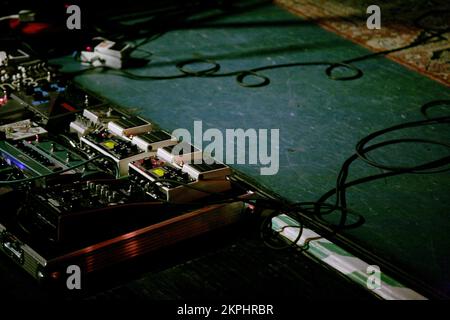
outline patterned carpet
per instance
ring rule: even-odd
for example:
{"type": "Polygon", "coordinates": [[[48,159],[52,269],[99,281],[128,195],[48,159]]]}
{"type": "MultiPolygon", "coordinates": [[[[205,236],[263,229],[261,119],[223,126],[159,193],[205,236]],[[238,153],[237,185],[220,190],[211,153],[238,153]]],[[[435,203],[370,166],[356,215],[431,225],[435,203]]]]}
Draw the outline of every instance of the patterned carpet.
{"type": "Polygon", "coordinates": [[[421,73],[450,87],[450,0],[413,1],[392,0],[388,1],[331,0],[276,0],[275,3],[304,18],[315,21],[321,26],[376,52],[395,49],[413,44],[410,48],[391,53],[386,56],[391,59],[421,73]],[[375,2],[381,9],[381,29],[369,30],[366,25],[366,21],[369,16],[366,12],[367,7],[375,2]]]}

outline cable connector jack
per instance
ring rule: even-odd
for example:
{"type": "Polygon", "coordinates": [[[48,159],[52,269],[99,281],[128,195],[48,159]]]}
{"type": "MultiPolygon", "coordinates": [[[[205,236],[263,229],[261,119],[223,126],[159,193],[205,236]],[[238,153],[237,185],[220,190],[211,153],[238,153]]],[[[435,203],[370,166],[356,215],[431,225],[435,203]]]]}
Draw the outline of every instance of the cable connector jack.
{"type": "Polygon", "coordinates": [[[28,10],[22,10],[18,12],[18,17],[21,22],[31,22],[35,21],[36,14],[34,11],[28,10]]]}
{"type": "Polygon", "coordinates": [[[22,22],[31,22],[35,21],[35,18],[36,14],[34,11],[30,10],[21,10],[18,14],[14,14],[6,16],[0,17],[0,21],[15,19],[19,19],[22,22]]]}

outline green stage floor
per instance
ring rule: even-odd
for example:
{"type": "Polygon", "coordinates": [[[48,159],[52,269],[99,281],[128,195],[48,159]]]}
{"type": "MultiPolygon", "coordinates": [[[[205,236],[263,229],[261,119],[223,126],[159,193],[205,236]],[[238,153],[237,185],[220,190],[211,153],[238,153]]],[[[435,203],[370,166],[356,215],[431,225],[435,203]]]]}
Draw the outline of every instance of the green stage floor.
{"type": "MultiPolygon", "coordinates": [[[[450,99],[450,89],[383,57],[379,57],[354,63],[365,73],[362,78],[349,81],[332,81],[324,73],[326,66],[315,66],[284,68],[262,71],[271,81],[270,85],[259,88],[245,88],[238,85],[233,77],[203,78],[187,78],[157,81],[136,81],[106,73],[85,74],[76,78],[81,84],[119,104],[140,110],[140,114],[153,120],[163,128],[170,131],[179,128],[193,129],[193,121],[202,120],[204,129],[249,128],[280,129],[280,168],[278,174],[271,176],[261,176],[257,165],[233,165],[234,168],[250,176],[276,193],[292,201],[314,201],[334,186],[342,162],[353,153],[356,142],[371,132],[399,123],[421,119],[420,106],[429,101],[439,99],[450,99]]],[[[365,217],[365,224],[356,229],[346,231],[345,236],[445,294],[450,295],[450,196],[450,174],[446,172],[432,175],[404,175],[357,186],[348,190],[348,206],[365,217]]],[[[137,74],[176,75],[175,61],[196,58],[208,58],[220,63],[222,72],[253,68],[266,65],[305,61],[339,61],[370,53],[365,49],[323,29],[314,24],[305,22],[278,7],[270,5],[211,22],[205,27],[171,31],[141,48],[153,53],[151,63],[145,68],[133,70],[137,74]]],[[[446,155],[448,150],[435,147],[405,145],[397,148],[388,148],[373,155],[377,160],[397,164],[412,164],[446,155]]],[[[438,125],[430,128],[409,130],[395,136],[403,135],[448,141],[450,134],[448,126],[438,125]]],[[[381,172],[359,161],[350,170],[350,180],[381,172]]],[[[68,70],[76,63],[67,59],[58,59],[68,70]]]]}

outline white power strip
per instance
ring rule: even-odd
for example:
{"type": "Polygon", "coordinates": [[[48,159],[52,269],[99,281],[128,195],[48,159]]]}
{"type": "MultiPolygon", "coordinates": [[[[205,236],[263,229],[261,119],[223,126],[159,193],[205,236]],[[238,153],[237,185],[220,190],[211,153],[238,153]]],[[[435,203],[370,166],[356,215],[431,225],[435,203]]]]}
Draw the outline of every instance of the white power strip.
{"type": "Polygon", "coordinates": [[[124,62],[133,48],[130,44],[119,44],[115,42],[107,40],[103,40],[102,42],[95,47],[93,51],[82,51],[80,56],[82,63],[86,63],[95,67],[99,67],[104,66],[116,69],[121,69],[124,62]]]}

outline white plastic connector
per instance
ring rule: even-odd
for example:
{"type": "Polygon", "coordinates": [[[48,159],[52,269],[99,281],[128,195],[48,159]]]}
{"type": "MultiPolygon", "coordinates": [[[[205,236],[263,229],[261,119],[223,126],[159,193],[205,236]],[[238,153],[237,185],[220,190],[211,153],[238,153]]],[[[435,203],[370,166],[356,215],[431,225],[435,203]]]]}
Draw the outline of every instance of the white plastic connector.
{"type": "Polygon", "coordinates": [[[132,49],[132,46],[128,44],[118,44],[112,41],[104,40],[94,48],[94,51],[81,51],[81,62],[89,64],[95,67],[99,67],[103,66],[112,68],[117,69],[122,69],[124,61],[128,56],[132,49]]]}
{"type": "Polygon", "coordinates": [[[129,44],[120,44],[112,41],[106,40],[105,40],[100,43],[94,48],[94,51],[99,53],[105,55],[118,58],[120,59],[124,58],[128,56],[132,49],[132,46],[129,44]]]}
{"type": "Polygon", "coordinates": [[[8,56],[6,52],[4,51],[0,51],[0,66],[4,66],[5,65],[6,67],[8,60],[8,56]]]}

